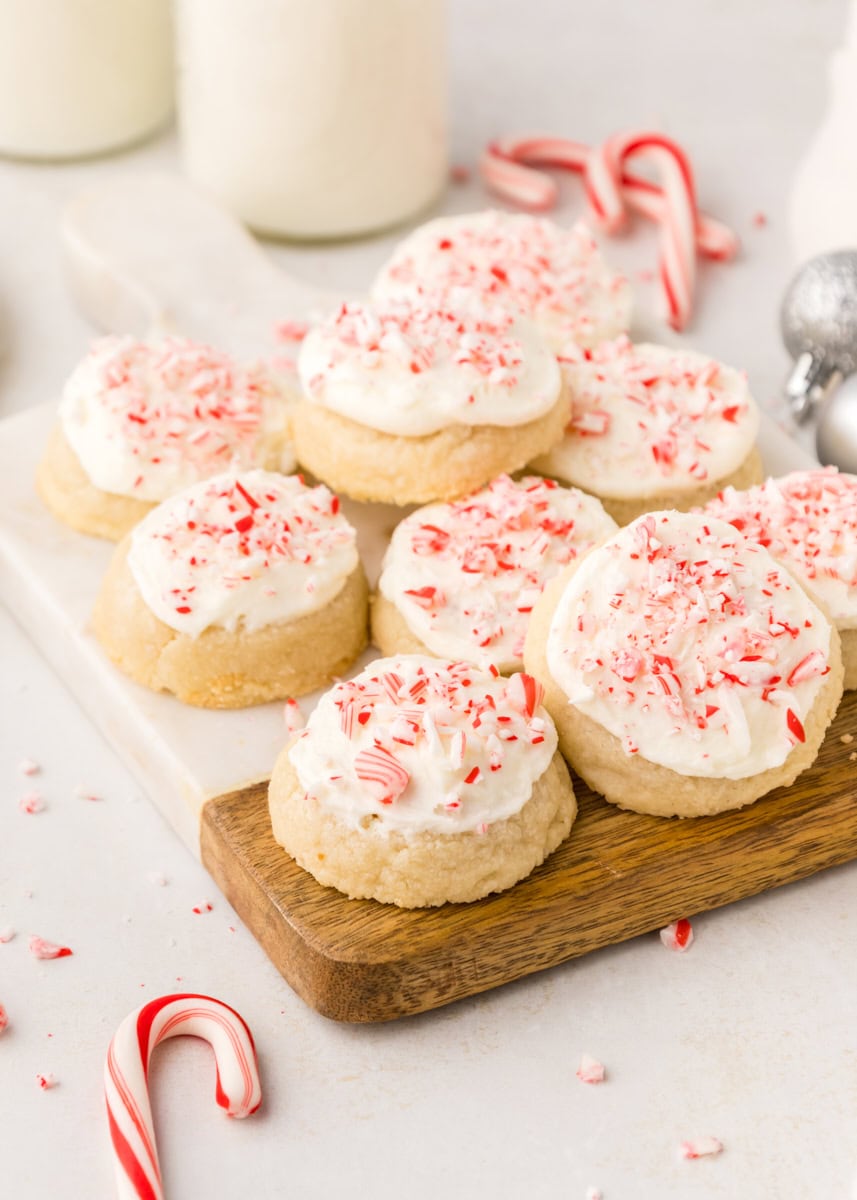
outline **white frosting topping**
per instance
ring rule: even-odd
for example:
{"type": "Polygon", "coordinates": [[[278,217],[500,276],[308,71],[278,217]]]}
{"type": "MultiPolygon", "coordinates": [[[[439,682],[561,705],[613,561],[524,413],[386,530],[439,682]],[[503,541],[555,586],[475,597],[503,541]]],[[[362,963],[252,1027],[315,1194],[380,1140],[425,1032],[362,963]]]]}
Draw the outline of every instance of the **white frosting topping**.
{"type": "Polygon", "coordinates": [[[588,351],[570,345],[559,355],[571,403],[571,419],[564,439],[537,463],[539,468],[596,494],[620,499],[693,489],[708,481],[720,480],[738,468],[750,452],[758,432],[759,416],[744,374],[697,353],[648,344],[633,344],[624,336],[588,351]]]}
{"type": "Polygon", "coordinates": [[[458,314],[446,309],[417,307],[401,302],[376,307],[351,301],[306,335],[297,363],[306,398],[359,423],[390,435],[425,436],[451,425],[517,426],[544,416],[556,403],[561,392],[561,378],[555,357],[536,329],[501,312],[458,314]]]}
{"type": "Polygon", "coordinates": [[[527,316],[536,322],[556,352],[570,342],[590,346],[628,330],[633,297],[627,280],[607,267],[589,230],[580,223],[569,229],[535,216],[489,211],[436,219],[418,228],[398,246],[374,283],[373,294],[378,299],[408,298],[414,301],[439,297],[456,310],[470,303],[499,307],[511,314],[527,316]]]}
{"type": "Polygon", "coordinates": [[[322,697],[288,755],[309,798],[350,828],[376,826],[384,835],[396,830],[404,834],[482,832],[493,823],[515,815],[531,797],[533,785],[548,767],[558,744],[554,725],[541,705],[542,685],[522,673],[505,679],[464,664],[411,655],[376,660],[352,680],[340,682],[322,697]]]}
{"type": "Polygon", "coordinates": [[[831,625],[801,587],[761,546],[746,539],[729,524],[703,515],[660,512],[640,517],[583,560],[565,589],[553,617],[546,646],[549,671],[570,702],[621,740],[623,749],[688,776],[744,778],[782,764],[795,744],[804,740],[803,723],[828,671],[831,625]]]}
{"type": "Polygon", "coordinates": [[[579,554],[610,536],[617,527],[596,499],[578,491],[562,488],[549,480],[529,476],[517,482],[502,475],[478,493],[455,502],[431,504],[414,512],[397,525],[384,559],[379,584],[380,592],[396,606],[412,632],[436,655],[484,665],[491,661],[503,671],[519,670],[530,612],[548,580],[579,554]]]}
{"type": "Polygon", "coordinates": [[[127,563],[145,602],[159,619],[177,631],[195,637],[211,626],[250,631],[278,622],[289,621],[323,607],[334,598],[358,564],[355,531],[339,511],[339,501],[325,486],[307,487],[299,476],[283,476],[258,469],[239,473],[228,473],[200,483],[154,508],[132,531],[127,563]]]}
{"type": "Polygon", "coordinates": [[[857,476],[837,473],[834,468],[796,472],[742,492],[728,487],[704,510],[730,523],[748,538],[765,546],[776,559],[796,575],[811,593],[816,594],[838,626],[844,629],[857,627],[857,476]]]}
{"type": "Polygon", "coordinates": [[[242,367],[227,355],[204,345],[172,337],[156,343],[125,337],[108,337],[97,340],[66,382],[58,412],[64,433],[91,482],[103,491],[157,502],[196,482],[231,468],[261,467],[290,471],[296,464],[287,440],[287,402],[270,373],[262,365],[242,367]]]}

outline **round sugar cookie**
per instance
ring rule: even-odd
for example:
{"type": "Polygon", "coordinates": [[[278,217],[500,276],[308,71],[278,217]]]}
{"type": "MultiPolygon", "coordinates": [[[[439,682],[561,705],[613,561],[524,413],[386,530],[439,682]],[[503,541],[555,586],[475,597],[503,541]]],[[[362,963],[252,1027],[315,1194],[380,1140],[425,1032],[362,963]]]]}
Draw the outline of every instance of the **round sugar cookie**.
{"type": "Polygon", "coordinates": [[[320,883],[356,898],[370,898],[408,908],[471,901],[512,886],[539,865],[567,836],[577,811],[569,774],[558,752],[554,724],[541,706],[541,687],[521,673],[508,679],[469,666],[421,656],[398,656],[374,661],[352,680],[338,683],[322,697],[303,731],[278,757],[269,788],[269,804],[275,840],[320,883]]]}
{"type": "Polygon", "coordinates": [[[119,541],[158,502],[195,483],[230,469],[264,468],[291,472],[296,465],[289,441],[289,402],[273,375],[260,365],[246,367],[208,346],[174,337],[151,343],[128,337],[108,337],[97,340],[69,377],[62,394],[57,421],[37,471],[37,490],[55,517],[81,532],[119,541]]]}
{"type": "Polygon", "coordinates": [[[309,488],[296,476],[285,476],[256,469],[206,480],[155,507],[117,547],[95,603],[91,627],[112,661],[135,681],[155,691],[168,691],[187,704],[212,708],[237,708],[312,692],[349,667],[366,645],[368,589],[357,552],[355,532],[339,511],[338,499],[324,486],[309,488]]]}
{"type": "Polygon", "coordinates": [[[762,463],[755,445],[760,418],[743,373],[695,352],[642,343],[636,345],[624,336],[588,351],[571,345],[559,356],[571,405],[571,418],[562,441],[531,464],[534,469],[596,495],[618,524],[625,524],[645,512],[666,509],[686,510],[705,503],[727,484],[745,488],[763,479],[762,463]]]}
{"type": "Polygon", "coordinates": [[[595,498],[577,490],[563,488],[548,479],[530,476],[515,481],[504,474],[480,491],[457,501],[422,507],[398,523],[384,558],[377,590],[371,605],[372,639],[384,654],[418,652],[485,665],[492,663],[504,673],[522,669],[524,638],[532,609],[546,582],[577,556],[614,533],[616,526],[595,498]]]}
{"type": "Polygon", "coordinates": [[[690,817],[742,807],[780,785],[789,784],[812,763],[841,697],[843,672],[837,630],[798,582],[761,547],[724,522],[699,514],[660,512],[641,517],[575,563],[547,587],[533,614],[525,648],[525,666],[546,685],[545,702],[556,722],[563,754],[588,784],[618,806],[654,815],[690,817]]]}
{"type": "Polygon", "coordinates": [[[385,301],[404,297],[412,302],[439,297],[456,309],[472,304],[497,308],[534,321],[557,353],[570,342],[589,347],[628,330],[633,299],[627,279],[607,267],[589,230],[581,222],[568,229],[540,217],[489,210],[480,212],[439,218],[420,226],[397,247],[373,284],[373,297],[385,301]]]}
{"type": "Polygon", "coordinates": [[[707,505],[705,511],[733,525],[751,540],[759,542],[819,600],[839,631],[844,667],[844,687],[848,690],[857,689],[857,476],[837,472],[834,467],[794,472],[743,492],[729,487],[707,505]]]}
{"type": "Polygon", "coordinates": [[[380,307],[350,302],[307,333],[297,363],[304,395],[295,412],[293,428],[297,455],[302,465],[333,488],[355,499],[405,504],[455,498],[474,490],[501,472],[523,468],[533,445],[552,446],[562,434],[567,409],[555,356],[533,326],[500,313],[461,314],[445,309],[414,307],[402,301],[380,307]]]}

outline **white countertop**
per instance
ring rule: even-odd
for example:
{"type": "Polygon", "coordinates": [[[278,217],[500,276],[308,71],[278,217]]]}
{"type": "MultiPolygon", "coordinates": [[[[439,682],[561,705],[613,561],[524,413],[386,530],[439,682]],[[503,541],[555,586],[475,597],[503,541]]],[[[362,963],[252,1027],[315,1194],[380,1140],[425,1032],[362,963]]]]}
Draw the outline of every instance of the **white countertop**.
{"type": "MultiPolygon", "coordinates": [[[[238,1007],[257,1037],[265,1097],[262,1110],[248,1122],[228,1122],[214,1105],[211,1054],[188,1038],[157,1051],[152,1092],[168,1196],[201,1198],[456,1197],[583,1199],[592,1184],[609,1200],[848,1197],[857,1171],[857,941],[854,935],[857,863],[696,919],[692,950],[675,956],[653,934],[444,1010],[387,1026],[340,1027],[309,1011],[277,974],[257,944],[7,614],[0,608],[0,927],[18,931],[0,950],[0,997],[11,1023],[0,1039],[0,1195],[33,1200],[114,1194],[100,1080],[104,1054],[115,1025],[138,1004],[172,989],[208,992],[238,1007]],[[719,1158],[680,1163],[676,1147],[686,1138],[711,1134],[726,1145],[719,1158]],[[70,945],[74,956],[40,963],[26,952],[31,932],[70,945]],[[574,1078],[583,1051],[605,1062],[609,1079],[595,1088],[574,1078]],[[45,795],[45,812],[25,816],[17,800],[33,787],[45,795]],[[34,1076],[51,1072],[59,1086],[42,1093],[34,1076]],[[18,774],[25,757],[42,765],[37,777],[18,774]],[[103,798],[90,802],[74,794],[78,786],[103,798]],[[204,899],[214,906],[208,914],[191,912],[204,899]]],[[[824,63],[845,22],[842,0],[704,4],[675,0],[647,6],[612,0],[584,10],[561,0],[536,0],[525,7],[491,0],[455,0],[453,34],[454,160],[467,164],[492,134],[540,129],[592,141],[627,125],[654,124],[678,137],[693,155],[703,206],[739,228],[747,251],[739,263],[704,268],[691,342],[748,370],[760,401],[774,396],[787,366],[776,329],[776,308],[792,269],[785,228],[787,186],[823,105],[824,63]]],[[[0,163],[0,307],[8,318],[9,353],[0,366],[0,413],[5,415],[54,395],[92,332],[70,306],[59,271],[55,227],[60,205],[82,182],[149,165],[178,169],[170,134],[126,156],[65,167],[0,163]]],[[[318,284],[359,290],[385,253],[386,241],[330,248],[275,248],[276,258],[318,284]]],[[[604,246],[608,256],[632,271],[652,265],[656,238],[642,230],[628,241],[604,246]]],[[[645,285],[639,284],[640,331],[664,339],[645,285]]],[[[450,190],[446,207],[462,209],[486,202],[476,183],[450,190]]],[[[578,184],[570,183],[569,211],[581,205],[578,184]]]]}

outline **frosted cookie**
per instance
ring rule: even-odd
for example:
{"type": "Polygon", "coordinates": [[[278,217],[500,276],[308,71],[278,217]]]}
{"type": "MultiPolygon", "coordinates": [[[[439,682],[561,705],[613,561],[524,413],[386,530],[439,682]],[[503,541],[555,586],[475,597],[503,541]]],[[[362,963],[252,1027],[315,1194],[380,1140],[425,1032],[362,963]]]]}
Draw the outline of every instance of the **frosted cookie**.
{"type": "Polygon", "coordinates": [[[534,469],[595,494],[618,523],[624,524],[647,511],[672,508],[685,510],[704,503],[729,483],[744,488],[763,479],[762,463],[755,445],[760,418],[744,374],[697,353],[648,344],[633,344],[625,336],[589,351],[569,346],[560,357],[571,406],[571,419],[562,442],[531,464],[534,469]]]}
{"type": "Polygon", "coordinates": [[[524,640],[531,610],[547,581],[578,555],[611,535],[617,528],[596,499],[577,490],[561,488],[552,481],[531,476],[516,482],[502,475],[481,491],[459,501],[422,507],[398,524],[387,551],[372,607],[371,624],[373,640],[385,654],[404,652],[429,653],[479,664],[492,663],[505,673],[521,669],[524,640]]]}
{"type": "Polygon", "coordinates": [[[339,511],[338,499],[323,486],[308,488],[300,478],[257,470],[222,475],[196,485],[154,508],[118,546],[99,593],[92,618],[93,630],[112,661],[135,681],[151,689],[171,692],[185,703],[212,708],[235,708],[306,693],[322,686],[352,663],[367,642],[367,585],[357,554],[355,532],[339,511]]]}
{"type": "Polygon", "coordinates": [[[857,689],[857,476],[838,473],[831,468],[796,472],[743,492],[728,488],[707,506],[705,511],[730,523],[748,538],[766,547],[774,558],[794,574],[812,595],[816,596],[839,630],[845,671],[844,687],[857,689]]]}
{"type": "Polygon", "coordinates": [[[414,302],[439,296],[455,309],[474,301],[481,306],[496,306],[513,315],[530,317],[539,327],[556,352],[570,342],[589,347],[628,330],[633,299],[628,281],[606,265],[590,232],[580,223],[569,229],[535,216],[488,211],[436,219],[418,228],[399,245],[375,281],[372,294],[383,301],[404,297],[414,302]]]}
{"type": "Polygon", "coordinates": [[[842,664],[837,630],[796,580],[761,547],[724,522],[703,515],[661,512],[639,517],[548,585],[533,614],[525,648],[526,667],[546,685],[546,705],[557,723],[563,754],[588,784],[618,806],[656,815],[696,816],[744,806],[778,786],[790,784],[813,761],[842,694],[842,664]]]}
{"type": "Polygon", "coordinates": [[[321,698],[304,731],[279,756],[270,782],[269,801],[274,837],[319,883],[336,888],[352,898],[369,898],[410,908],[468,901],[508,888],[531,872],[566,838],[577,810],[568,772],[557,750],[556,730],[541,704],[541,686],[520,673],[509,680],[471,667],[420,656],[399,656],[375,661],[352,680],[338,683],[321,698]]]}
{"type": "Polygon", "coordinates": [[[98,339],[64,385],[57,422],[36,475],[39,494],[56,517],[81,532],[118,540],[158,502],[199,481],[227,470],[258,467],[290,472],[296,465],[288,440],[288,410],[284,394],[264,366],[241,367],[229,356],[204,345],[176,338],[150,343],[128,337],[98,339]]]}
{"type": "Polygon", "coordinates": [[[500,313],[460,315],[445,309],[412,307],[406,302],[377,307],[351,302],[310,331],[302,343],[298,365],[304,396],[294,414],[294,439],[299,462],[334,489],[358,500],[385,501],[400,505],[454,498],[471,492],[501,472],[518,470],[532,457],[535,444],[544,452],[560,439],[568,412],[555,355],[532,325],[500,313]]]}

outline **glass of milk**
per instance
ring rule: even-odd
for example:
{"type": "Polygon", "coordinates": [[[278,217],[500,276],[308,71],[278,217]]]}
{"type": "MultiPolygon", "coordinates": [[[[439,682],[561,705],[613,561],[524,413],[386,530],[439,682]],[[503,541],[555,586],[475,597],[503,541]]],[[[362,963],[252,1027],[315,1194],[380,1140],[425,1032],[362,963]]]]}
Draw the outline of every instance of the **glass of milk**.
{"type": "Polygon", "coordinates": [[[349,237],[392,226],[425,210],[441,194],[447,178],[445,2],[434,0],[177,0],[178,111],[182,156],[186,174],[258,233],[300,239],[327,239],[349,237]]]}
{"type": "Polygon", "coordinates": [[[173,44],[170,0],[0,0],[0,154],[32,158],[69,159],[104,153],[142,139],[165,123],[173,109],[173,44]]]}

